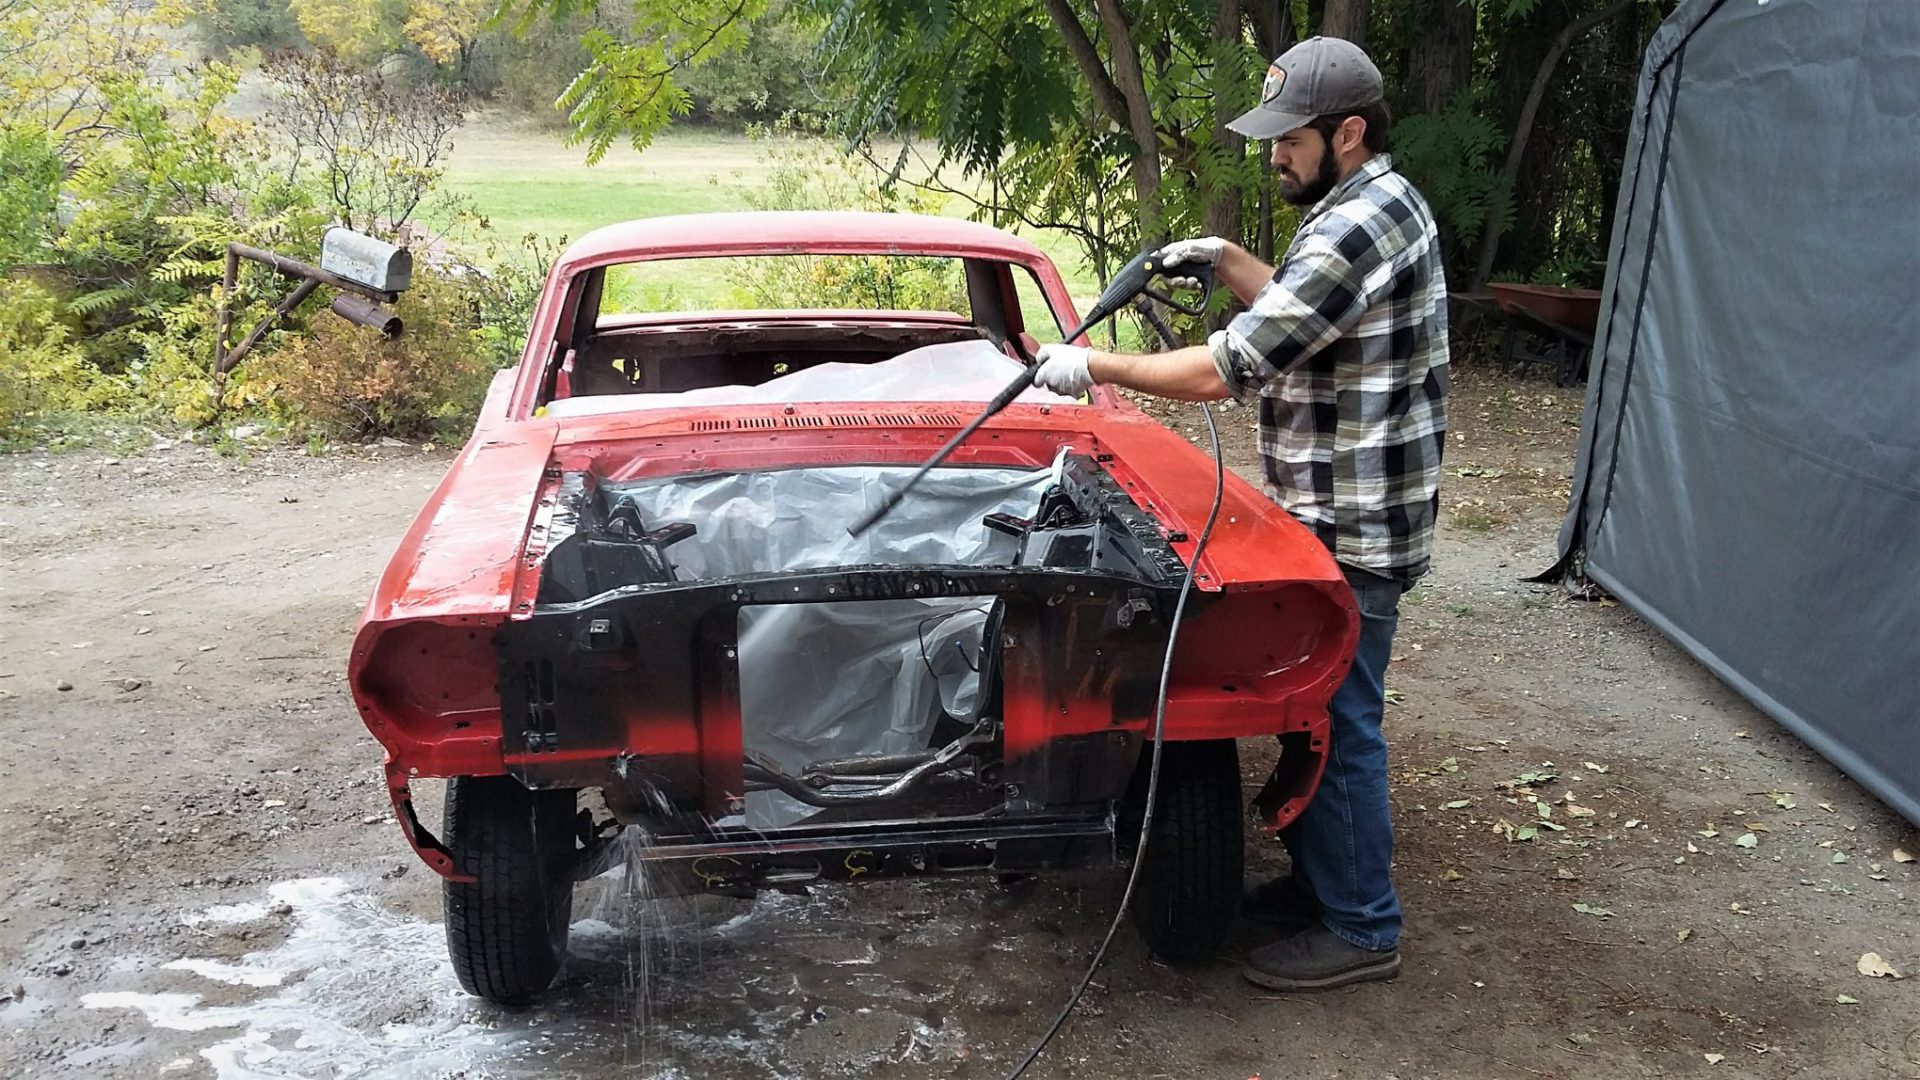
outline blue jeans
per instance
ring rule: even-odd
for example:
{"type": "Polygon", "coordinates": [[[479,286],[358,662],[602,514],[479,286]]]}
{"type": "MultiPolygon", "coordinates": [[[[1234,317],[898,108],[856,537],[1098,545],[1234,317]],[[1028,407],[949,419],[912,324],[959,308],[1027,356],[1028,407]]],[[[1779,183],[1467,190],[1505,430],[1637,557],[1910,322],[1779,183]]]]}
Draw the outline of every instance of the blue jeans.
{"type": "Polygon", "coordinates": [[[1310,890],[1321,907],[1324,926],[1348,943],[1367,950],[1396,949],[1402,925],[1400,905],[1391,878],[1393,831],[1389,809],[1387,748],[1382,729],[1385,694],[1384,678],[1398,621],[1398,601],[1407,586],[1394,580],[1348,569],[1347,574],[1362,620],[1354,665],[1330,701],[1330,741],[1328,762],[1320,787],[1302,814],[1281,833],[1296,883],[1310,890]]]}

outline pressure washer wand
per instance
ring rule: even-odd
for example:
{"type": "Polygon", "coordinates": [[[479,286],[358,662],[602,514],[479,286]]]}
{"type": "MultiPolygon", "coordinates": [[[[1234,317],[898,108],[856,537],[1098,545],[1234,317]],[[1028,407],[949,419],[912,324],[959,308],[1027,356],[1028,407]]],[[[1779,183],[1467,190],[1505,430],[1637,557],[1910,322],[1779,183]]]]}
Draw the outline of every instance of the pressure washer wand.
{"type": "MultiPolygon", "coordinates": [[[[848,531],[858,537],[891,512],[926,475],[950,457],[957,447],[1033,385],[1038,365],[1027,365],[1016,378],[987,404],[984,410],[962,428],[879,506],[848,531]]],[[[1167,270],[1160,260],[1160,249],[1156,248],[1140,253],[1114,276],[1081,323],[1062,339],[1068,343],[1077,341],[1099,323],[1123,309],[1135,298],[1146,291],[1155,276],[1166,274],[1167,270]]],[[[1210,291],[1211,267],[1182,267],[1172,272],[1177,276],[1192,276],[1202,280],[1203,294],[1210,291]]]]}

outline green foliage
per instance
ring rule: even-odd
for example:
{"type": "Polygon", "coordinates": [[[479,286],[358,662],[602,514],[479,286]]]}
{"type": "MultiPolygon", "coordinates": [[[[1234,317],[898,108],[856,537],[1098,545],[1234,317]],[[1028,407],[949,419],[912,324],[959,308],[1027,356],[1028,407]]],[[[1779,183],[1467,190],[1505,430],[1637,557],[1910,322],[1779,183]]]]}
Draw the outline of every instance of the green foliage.
{"type": "Polygon", "coordinates": [[[22,263],[38,261],[44,252],[46,238],[52,227],[64,167],[49,132],[43,128],[25,126],[0,128],[0,175],[8,179],[0,188],[0,274],[22,263]]]}
{"type": "Polygon", "coordinates": [[[1396,167],[1411,179],[1428,200],[1443,228],[1443,250],[1458,253],[1469,248],[1491,220],[1498,219],[1504,226],[1512,221],[1511,203],[1493,205],[1498,185],[1499,162],[1506,145],[1506,133],[1471,94],[1460,94],[1445,111],[1410,116],[1393,127],[1393,145],[1396,167]]]}
{"type": "Polygon", "coordinates": [[[1102,270],[1116,265],[1153,239],[1228,229],[1246,239],[1262,179],[1257,153],[1218,129],[1220,115],[1250,105],[1265,64],[1239,26],[1216,29],[1214,7],[1175,0],[1142,0],[1127,4],[1130,40],[1107,42],[1102,82],[1117,79],[1112,53],[1123,46],[1139,57],[1155,143],[1143,149],[1159,159],[1160,180],[1144,188],[1130,167],[1143,148],[1070,56],[1066,33],[1083,33],[1099,45],[1106,34],[1089,11],[1071,28],[1031,1],[814,0],[813,8],[829,20],[820,49],[829,71],[852,89],[852,99],[834,109],[835,133],[856,143],[882,136],[929,139],[936,148],[928,171],[959,173],[960,183],[935,180],[934,185],[973,201],[975,219],[1064,230],[1077,240],[1091,265],[1102,270]]]}
{"type": "Polygon", "coordinates": [[[691,104],[692,117],[731,124],[753,121],[770,121],[789,113],[816,113],[822,105],[810,80],[809,66],[819,30],[805,13],[787,0],[770,0],[763,15],[749,23],[744,42],[736,49],[714,53],[706,62],[687,71],[682,81],[691,104]]]}
{"type": "Polygon", "coordinates": [[[89,359],[104,373],[124,372],[137,354],[136,338],[168,310],[217,279],[226,236],[192,227],[232,221],[230,194],[238,183],[241,128],[220,111],[238,81],[233,68],[213,62],[166,84],[142,77],[116,73],[98,82],[103,122],[114,135],[86,143],[84,156],[63,187],[72,208],[70,219],[50,237],[51,258],[69,285],[68,310],[82,318],[89,359]]]}
{"type": "MultiPolygon", "coordinates": [[[[625,137],[636,149],[645,147],[665,125],[691,111],[692,101],[683,81],[689,73],[718,55],[743,45],[749,24],[766,11],[767,0],[631,0],[633,35],[599,27],[588,30],[582,39],[591,61],[564,89],[557,103],[567,111],[577,141],[586,146],[589,164],[601,160],[617,138],[625,137]]],[[[519,25],[529,25],[545,12],[560,18],[577,9],[572,0],[503,0],[502,14],[517,10],[519,25]]]]}
{"type": "Polygon", "coordinates": [[[29,436],[43,418],[50,414],[101,407],[115,401],[124,390],[117,380],[102,375],[88,363],[57,298],[35,282],[23,279],[0,279],[0,445],[12,444],[29,436]]]}
{"type": "MultiPolygon", "coordinates": [[[[941,258],[796,255],[736,261],[732,283],[752,306],[777,308],[808,307],[855,309],[969,311],[963,268],[958,260],[941,258]]],[[[940,203],[932,197],[889,184],[861,158],[844,152],[783,120],[772,127],[750,129],[750,135],[760,142],[765,169],[760,184],[745,193],[750,206],[759,210],[855,210],[928,214],[939,213],[940,203]]]]}
{"type": "Polygon", "coordinates": [[[191,22],[201,39],[215,56],[225,57],[237,50],[250,48],[277,49],[296,47],[305,43],[298,21],[286,0],[201,0],[194,10],[191,22]]]}

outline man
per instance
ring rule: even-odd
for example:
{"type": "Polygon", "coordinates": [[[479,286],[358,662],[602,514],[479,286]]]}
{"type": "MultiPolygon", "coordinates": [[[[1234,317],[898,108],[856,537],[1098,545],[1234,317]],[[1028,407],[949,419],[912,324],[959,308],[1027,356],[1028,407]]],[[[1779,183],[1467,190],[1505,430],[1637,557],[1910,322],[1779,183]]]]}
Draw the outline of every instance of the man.
{"type": "Polygon", "coordinates": [[[1443,272],[1433,220],[1424,199],[1392,168],[1381,74],[1360,48],[1341,39],[1314,38],[1292,47],[1269,68],[1260,104],[1229,125],[1244,136],[1273,140],[1272,159],[1285,199],[1304,209],[1301,225],[1276,272],[1232,242],[1213,237],[1178,242],[1163,251],[1168,265],[1208,264],[1247,309],[1202,345],[1154,355],[1126,355],[1053,344],[1040,350],[1036,384],[1075,397],[1097,382],[1182,400],[1257,399],[1266,490],[1328,547],[1348,578],[1362,617],[1355,665],[1332,699],[1329,762],[1317,796],[1282,836],[1291,857],[1291,874],[1249,891],[1243,912],[1290,933],[1250,954],[1243,970],[1254,983],[1281,991],[1325,989],[1398,974],[1401,913],[1390,875],[1393,843],[1382,721],[1385,677],[1401,594],[1428,568],[1437,504],[1448,364],[1443,272]]]}

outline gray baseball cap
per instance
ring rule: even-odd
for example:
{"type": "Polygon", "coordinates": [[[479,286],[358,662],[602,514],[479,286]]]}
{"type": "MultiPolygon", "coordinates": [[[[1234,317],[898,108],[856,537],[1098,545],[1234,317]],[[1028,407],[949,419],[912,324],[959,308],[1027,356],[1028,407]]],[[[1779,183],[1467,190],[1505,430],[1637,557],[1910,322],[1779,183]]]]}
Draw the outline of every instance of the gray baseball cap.
{"type": "Polygon", "coordinates": [[[1360,47],[1344,39],[1315,36],[1295,45],[1271,63],[1262,86],[1261,103],[1228,124],[1229,129],[1252,139],[1274,139],[1321,116],[1355,110],[1384,100],[1383,80],[1379,70],[1360,47]]]}

